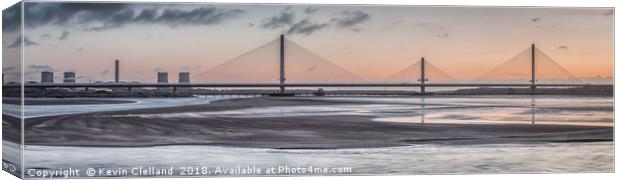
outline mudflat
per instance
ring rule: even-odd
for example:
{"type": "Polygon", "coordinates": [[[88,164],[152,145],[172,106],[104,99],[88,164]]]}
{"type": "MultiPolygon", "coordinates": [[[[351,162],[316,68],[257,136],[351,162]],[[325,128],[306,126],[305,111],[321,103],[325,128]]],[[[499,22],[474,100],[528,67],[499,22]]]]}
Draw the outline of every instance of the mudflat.
{"type": "MultiPolygon", "coordinates": [[[[24,105],[83,105],[106,104],[117,104],[130,103],[134,103],[135,101],[124,100],[118,99],[98,99],[86,98],[82,99],[70,98],[65,99],[59,98],[61,99],[50,98],[38,99],[36,98],[24,99],[24,105]]],[[[17,98],[3,98],[2,101],[3,104],[8,104],[19,105],[21,104],[21,100],[17,98]]]]}
{"type": "Polygon", "coordinates": [[[322,149],[400,146],[414,144],[444,144],[449,145],[472,144],[531,143],[613,141],[613,127],[603,126],[555,125],[547,124],[421,124],[372,121],[373,116],[329,115],[278,117],[239,118],[235,117],[198,117],[168,118],[135,116],[142,114],[189,113],[197,112],[235,110],[255,107],[274,106],[295,106],[345,104],[364,104],[364,102],[345,102],[323,101],[319,99],[287,98],[254,98],[246,99],[223,100],[204,105],[144,109],[64,115],[31,118],[25,119],[25,143],[29,145],[96,146],[118,146],[123,147],[169,145],[210,145],[261,148],[288,149],[322,149]]]}

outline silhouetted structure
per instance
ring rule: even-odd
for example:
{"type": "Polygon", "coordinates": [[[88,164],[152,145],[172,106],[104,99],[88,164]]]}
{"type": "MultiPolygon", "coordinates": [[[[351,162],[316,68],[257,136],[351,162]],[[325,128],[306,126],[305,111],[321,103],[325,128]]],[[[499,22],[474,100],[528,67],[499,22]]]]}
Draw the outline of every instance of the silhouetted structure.
{"type": "Polygon", "coordinates": [[[119,66],[119,60],[117,60],[119,59],[115,60],[115,81],[113,82],[118,83],[119,81],[119,73],[120,75],[119,69],[120,71],[119,66]]]}
{"type": "Polygon", "coordinates": [[[536,86],[535,85],[536,81],[535,74],[535,44],[532,44],[531,49],[531,79],[530,81],[532,85],[530,88],[531,88],[531,94],[535,94],[535,90],[536,86]]]}
{"type": "Polygon", "coordinates": [[[64,72],[63,83],[76,83],[75,72],[64,72]]]}
{"type": "Polygon", "coordinates": [[[53,72],[45,71],[43,72],[41,72],[41,83],[54,83],[54,77],[53,72]]]}
{"type": "Polygon", "coordinates": [[[158,72],[157,74],[158,80],[157,78],[157,83],[168,83],[168,73],[166,72],[158,72]]]}
{"type": "Polygon", "coordinates": [[[179,75],[178,83],[181,84],[189,84],[190,82],[190,73],[188,72],[180,72],[179,75]]]}
{"type": "Polygon", "coordinates": [[[420,89],[421,89],[420,93],[423,94],[426,92],[425,89],[425,82],[429,80],[425,77],[425,61],[424,57],[422,57],[420,63],[420,79],[418,80],[420,83],[420,89]]]}
{"type": "Polygon", "coordinates": [[[285,91],[285,79],[286,81],[285,74],[285,62],[284,55],[285,49],[284,51],[285,46],[284,43],[285,39],[284,38],[284,34],[281,34],[280,37],[280,77],[279,82],[281,86],[280,87],[280,93],[284,93],[285,91]]]}

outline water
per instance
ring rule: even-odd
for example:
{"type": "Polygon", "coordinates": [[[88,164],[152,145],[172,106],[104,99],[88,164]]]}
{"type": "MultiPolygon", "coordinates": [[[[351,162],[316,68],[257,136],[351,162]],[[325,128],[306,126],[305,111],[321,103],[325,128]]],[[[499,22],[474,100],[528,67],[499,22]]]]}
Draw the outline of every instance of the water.
{"type": "MultiPolygon", "coordinates": [[[[240,110],[193,112],[187,113],[151,114],[127,115],[122,116],[134,116],[144,118],[197,118],[228,117],[245,118],[310,116],[318,114],[325,115],[355,115],[374,116],[376,121],[382,121],[416,123],[526,123],[613,126],[613,99],[609,97],[544,96],[477,96],[475,97],[453,97],[407,98],[389,97],[385,98],[341,97],[320,98],[321,100],[337,102],[362,102],[366,104],[352,104],[297,106],[278,106],[249,108],[240,110]]],[[[307,97],[303,99],[318,99],[311,97],[307,97]]]]}
{"type": "MultiPolygon", "coordinates": [[[[602,143],[579,143],[533,144],[472,145],[462,146],[421,145],[398,147],[351,149],[323,150],[283,150],[205,146],[173,146],[122,148],[42,146],[26,146],[25,164],[32,167],[45,168],[75,168],[79,169],[96,168],[129,168],[143,166],[151,166],[163,168],[172,166],[179,169],[185,167],[231,168],[253,166],[264,168],[283,166],[300,167],[350,168],[352,174],[418,174],[473,173],[532,173],[591,172],[611,172],[613,168],[613,145],[610,141],[602,143]]],[[[4,146],[11,146],[10,143],[4,142],[4,146]]]]}
{"type": "MultiPolygon", "coordinates": [[[[133,103],[109,104],[76,105],[26,105],[24,108],[24,117],[27,118],[48,116],[57,115],[72,114],[96,112],[137,109],[148,108],[170,107],[188,105],[194,105],[207,104],[212,101],[230,98],[230,97],[223,97],[195,98],[114,98],[114,100],[120,100],[133,101],[133,103]]],[[[3,114],[7,114],[13,116],[18,117],[20,113],[20,106],[11,104],[3,104],[3,114]]],[[[98,98],[87,98],[96,100],[98,98]]],[[[45,98],[37,98],[41,100],[45,98]]]]}
{"type": "MultiPolygon", "coordinates": [[[[197,168],[198,172],[204,168],[212,173],[218,168],[227,169],[253,167],[264,170],[273,167],[277,170],[286,166],[290,168],[298,167],[329,168],[328,172],[312,173],[303,173],[283,172],[269,175],[294,175],[385,174],[435,174],[458,173],[556,173],[579,172],[612,172],[614,159],[613,142],[591,143],[492,144],[484,145],[415,145],[395,147],[321,150],[276,150],[272,149],[187,145],[179,145],[148,147],[81,147],[59,146],[25,146],[24,151],[27,178],[29,169],[81,169],[96,168],[130,170],[129,174],[124,174],[119,176],[137,176],[131,173],[131,169],[138,167],[173,168],[174,176],[181,176],[181,172],[188,172],[187,167],[197,168]]],[[[210,112],[130,115],[144,117],[233,117],[242,118],[286,116],[325,115],[372,115],[375,121],[393,121],[411,123],[516,123],[583,124],[605,126],[613,126],[613,97],[543,96],[497,96],[406,98],[395,98],[332,97],[320,99],[331,101],[372,103],[367,105],[352,104],[274,107],[259,107],[237,110],[210,112]]],[[[39,106],[26,112],[26,116],[41,116],[59,114],[118,110],[120,105],[89,105],[85,110],[68,110],[60,112],[55,106],[39,106]]],[[[120,106],[126,108],[175,106],[188,104],[209,103],[204,99],[190,98],[188,99],[133,99],[141,103],[120,106]]],[[[4,151],[3,158],[10,162],[18,161],[20,157],[12,157],[20,148],[14,143],[3,141],[4,151]]],[[[221,174],[187,174],[192,176],[217,175],[221,174]]],[[[235,173],[231,175],[242,176],[247,174],[235,173]]]]}

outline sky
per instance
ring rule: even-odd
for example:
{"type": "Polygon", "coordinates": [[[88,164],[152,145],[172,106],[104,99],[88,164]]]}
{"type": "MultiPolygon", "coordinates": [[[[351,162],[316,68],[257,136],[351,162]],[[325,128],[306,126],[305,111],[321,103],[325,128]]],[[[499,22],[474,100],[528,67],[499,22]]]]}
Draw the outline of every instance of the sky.
{"type": "MultiPolygon", "coordinates": [[[[282,33],[291,41],[367,81],[382,81],[416,62],[423,56],[431,64],[459,80],[476,79],[528,48],[535,42],[536,47],[576,77],[613,77],[613,8],[496,7],[442,6],[383,6],[220,4],[196,3],[184,4],[78,3],[52,3],[30,2],[25,4],[24,21],[24,68],[26,80],[39,81],[41,71],[54,71],[59,80],[63,71],[75,71],[81,82],[94,81],[109,81],[114,79],[114,59],[121,60],[121,81],[155,82],[158,71],[169,72],[171,81],[175,81],[177,72],[187,71],[194,75],[202,74],[219,65],[276,39],[282,33]]],[[[9,8],[3,12],[3,59],[16,59],[21,45],[19,33],[19,8],[9,8]]],[[[253,72],[252,66],[238,69],[240,73],[253,72]]],[[[16,66],[4,65],[3,71],[11,71],[16,66]]],[[[195,76],[192,81],[200,81],[201,76],[195,76]]],[[[265,61],[278,62],[276,58],[265,61]]],[[[230,76],[230,81],[236,81],[235,77],[230,76]]]]}

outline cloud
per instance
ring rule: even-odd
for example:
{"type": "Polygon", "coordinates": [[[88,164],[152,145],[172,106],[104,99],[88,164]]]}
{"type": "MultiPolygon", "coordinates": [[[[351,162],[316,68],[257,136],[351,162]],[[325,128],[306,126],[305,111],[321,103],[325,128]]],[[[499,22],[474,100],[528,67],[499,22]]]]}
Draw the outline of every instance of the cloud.
{"type": "Polygon", "coordinates": [[[316,66],[312,66],[306,70],[310,71],[313,71],[318,67],[316,66]]]}
{"type": "MultiPolygon", "coordinates": [[[[346,10],[341,12],[339,17],[335,17],[323,22],[317,21],[313,21],[309,16],[300,20],[296,20],[296,14],[288,10],[291,8],[287,8],[279,13],[265,19],[261,22],[260,27],[267,30],[273,29],[282,28],[286,34],[292,35],[297,34],[308,36],[320,30],[334,26],[343,29],[349,29],[356,32],[360,32],[362,29],[356,26],[367,21],[370,19],[370,15],[362,11],[352,11],[346,10]]],[[[309,14],[316,12],[319,9],[308,7],[304,9],[304,13],[309,14]]]]}
{"type": "MultiPolygon", "coordinates": [[[[190,10],[169,9],[165,9],[160,15],[151,19],[153,12],[153,10],[145,14],[149,14],[151,15],[146,15],[141,19],[134,20],[135,22],[148,23],[161,23],[166,24],[173,27],[187,25],[211,25],[220,23],[225,20],[238,17],[246,12],[244,10],[236,9],[225,9],[213,7],[203,7],[190,10]]],[[[143,13],[149,10],[143,10],[141,15],[144,15],[143,13]]]]}
{"type": "Polygon", "coordinates": [[[30,71],[37,72],[42,72],[46,71],[49,72],[53,72],[55,71],[51,66],[47,65],[29,65],[28,68],[30,71]]]}
{"type": "Polygon", "coordinates": [[[442,34],[438,34],[437,37],[441,39],[445,39],[450,37],[450,34],[448,33],[444,33],[442,34]]]}
{"type": "Polygon", "coordinates": [[[2,28],[3,32],[12,32],[20,29],[21,27],[21,8],[20,4],[22,3],[18,3],[2,11],[2,28]]]}
{"type": "MultiPolygon", "coordinates": [[[[18,38],[12,43],[8,46],[6,47],[9,48],[16,48],[21,46],[22,41],[21,36],[18,38]]],[[[38,43],[31,40],[27,37],[25,37],[23,41],[24,41],[24,46],[34,46],[38,45],[38,43]]]]}
{"type": "Polygon", "coordinates": [[[200,65],[197,65],[193,66],[183,66],[178,69],[181,71],[186,72],[193,71],[197,71],[201,69],[202,67],[200,65]]]}
{"type": "MultiPolygon", "coordinates": [[[[25,15],[29,20],[25,22],[26,27],[33,28],[50,25],[63,26],[81,26],[84,30],[99,31],[122,27],[129,24],[149,24],[164,25],[172,27],[185,26],[212,25],[220,23],[226,20],[235,18],[245,13],[245,10],[235,9],[218,8],[212,6],[188,8],[178,8],[165,5],[155,5],[145,9],[136,4],[126,3],[43,3],[31,2],[25,8],[25,15]]],[[[15,30],[16,28],[7,27],[7,29],[15,30]]]]}
{"type": "Polygon", "coordinates": [[[52,39],[52,35],[49,33],[44,33],[46,34],[42,34],[38,37],[41,39],[46,39],[47,40],[52,39]]]}
{"type": "Polygon", "coordinates": [[[4,72],[10,71],[14,71],[17,70],[17,67],[13,66],[9,67],[3,67],[2,70],[4,72]]]}
{"type": "Polygon", "coordinates": [[[273,29],[285,27],[293,24],[295,18],[295,14],[293,12],[289,12],[286,10],[280,13],[269,18],[265,20],[261,23],[261,27],[265,29],[273,29]]]}
{"type": "Polygon", "coordinates": [[[568,50],[568,47],[564,45],[560,45],[559,47],[558,45],[558,49],[563,50],[568,50]]]}
{"type": "Polygon", "coordinates": [[[362,11],[350,11],[346,10],[341,13],[344,17],[334,18],[332,19],[332,23],[333,21],[338,27],[345,28],[349,28],[365,22],[369,20],[370,19],[370,15],[369,14],[362,11]]]}
{"type": "Polygon", "coordinates": [[[319,10],[318,8],[307,7],[304,9],[304,13],[309,14],[313,14],[319,10]]]}
{"type": "Polygon", "coordinates": [[[294,24],[288,29],[287,34],[302,34],[306,36],[307,36],[315,32],[324,28],[328,27],[328,23],[311,23],[309,19],[305,19],[301,21],[294,24]]]}
{"type": "Polygon", "coordinates": [[[69,32],[67,31],[63,31],[61,35],[58,39],[61,41],[66,40],[68,38],[69,34],[69,32]]]}
{"type": "Polygon", "coordinates": [[[531,21],[534,22],[538,22],[543,19],[539,17],[535,17],[537,18],[532,18],[531,21]]]}
{"type": "Polygon", "coordinates": [[[165,72],[167,71],[163,68],[159,67],[155,68],[154,67],[153,71],[158,72],[165,72]]]}
{"type": "Polygon", "coordinates": [[[79,48],[74,51],[78,52],[82,52],[86,50],[83,48],[79,48]]]}
{"type": "Polygon", "coordinates": [[[98,74],[103,75],[107,75],[110,71],[110,69],[106,69],[102,71],[98,74]]]}

